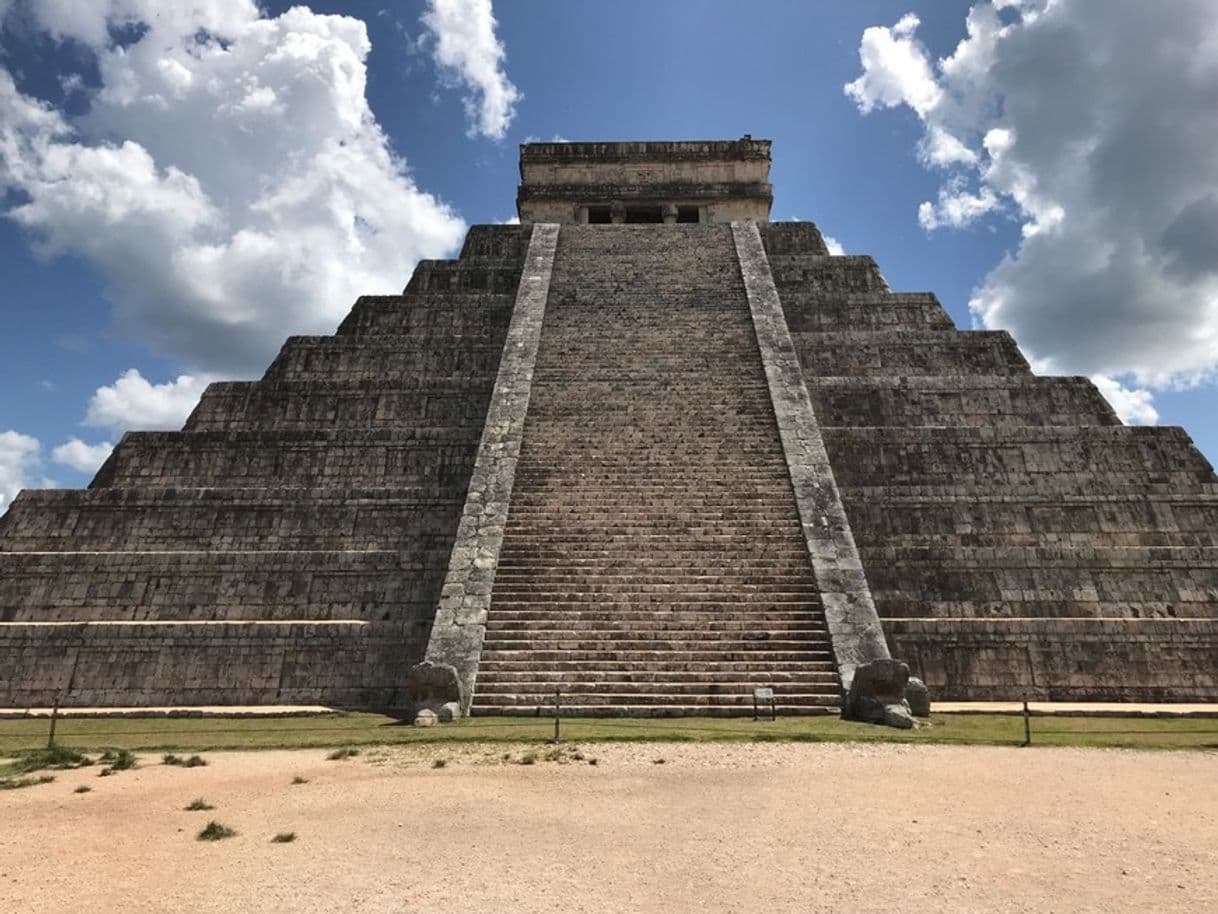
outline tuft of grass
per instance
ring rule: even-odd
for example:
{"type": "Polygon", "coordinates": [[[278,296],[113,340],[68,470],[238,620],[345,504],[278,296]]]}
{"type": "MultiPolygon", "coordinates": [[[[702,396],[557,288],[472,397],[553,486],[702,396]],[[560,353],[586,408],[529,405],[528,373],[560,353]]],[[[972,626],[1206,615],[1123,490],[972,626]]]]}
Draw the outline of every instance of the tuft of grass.
{"type": "Polygon", "coordinates": [[[301,776],[297,775],[298,776],[294,776],[291,782],[292,785],[301,785],[309,783],[309,780],[301,776]]]}
{"type": "Polygon", "coordinates": [[[91,792],[92,788],[86,785],[81,784],[75,788],[74,793],[81,794],[91,792]]]}
{"type": "Polygon", "coordinates": [[[328,760],[342,760],[354,757],[360,755],[360,749],[353,747],[344,747],[333,751],[327,757],[328,760]]]}
{"type": "Polygon", "coordinates": [[[444,758],[437,758],[433,760],[432,765],[432,769],[440,769],[445,768],[447,764],[447,760],[444,758]]]}
{"type": "Polygon", "coordinates": [[[105,751],[100,757],[101,762],[107,763],[107,766],[99,776],[106,776],[117,771],[129,770],[137,767],[137,758],[129,749],[111,749],[105,751]]]}
{"type": "Polygon", "coordinates": [[[598,760],[595,756],[588,759],[588,764],[591,766],[598,766],[598,760]]]}
{"type": "Polygon", "coordinates": [[[92,765],[92,759],[76,749],[56,746],[56,747],[32,750],[21,753],[10,763],[2,766],[0,773],[21,775],[43,770],[68,770],[92,765]]]}
{"type": "Polygon", "coordinates": [[[206,802],[203,798],[197,798],[184,808],[185,811],[205,811],[212,810],[216,807],[206,802]]]}
{"type": "Polygon", "coordinates": [[[197,835],[197,840],[204,841],[218,841],[237,836],[237,831],[212,819],[197,835]]]}
{"type": "Polygon", "coordinates": [[[657,765],[661,765],[666,764],[666,759],[662,758],[657,758],[653,759],[653,764],[657,765]]]}
{"type": "Polygon", "coordinates": [[[0,791],[5,790],[14,790],[49,783],[55,781],[55,776],[45,774],[35,777],[20,777],[0,778],[0,791]]]}
{"type": "Polygon", "coordinates": [[[537,753],[531,752],[522,756],[519,761],[519,764],[524,765],[534,765],[537,760],[537,753]]]}
{"type": "Polygon", "coordinates": [[[189,757],[181,757],[174,754],[167,754],[162,757],[162,764],[170,766],[174,766],[190,768],[205,766],[208,764],[206,760],[197,754],[189,757]]]}
{"type": "Polygon", "coordinates": [[[293,843],[296,839],[296,834],[293,832],[282,832],[276,834],[271,840],[272,843],[293,843]]]}

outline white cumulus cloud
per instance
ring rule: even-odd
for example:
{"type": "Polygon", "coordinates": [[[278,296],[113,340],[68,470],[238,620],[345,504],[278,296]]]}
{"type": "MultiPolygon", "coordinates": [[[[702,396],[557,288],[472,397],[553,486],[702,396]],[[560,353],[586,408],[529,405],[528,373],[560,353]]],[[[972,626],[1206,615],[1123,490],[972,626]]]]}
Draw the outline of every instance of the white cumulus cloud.
{"type": "MultiPolygon", "coordinates": [[[[40,444],[36,438],[9,430],[0,432],[0,512],[4,511],[12,500],[21,489],[35,484],[34,477],[40,463],[40,444]]],[[[42,484],[48,483],[43,479],[42,484]]]]}
{"type": "Polygon", "coordinates": [[[113,444],[106,442],[90,445],[75,436],[66,442],[54,448],[51,453],[52,459],[57,463],[62,464],[80,472],[90,474],[95,473],[108,457],[113,449],[113,444]]]}
{"type": "Polygon", "coordinates": [[[963,228],[1000,206],[1000,198],[988,187],[983,187],[976,193],[970,191],[961,176],[957,176],[940,187],[937,205],[926,201],[918,207],[918,223],[928,231],[944,226],[963,228]]]}
{"type": "Polygon", "coordinates": [[[823,240],[827,248],[830,255],[837,256],[841,256],[846,253],[842,244],[834,237],[827,235],[823,235],[823,240]]]}
{"type": "Polygon", "coordinates": [[[925,49],[914,35],[920,21],[915,14],[905,14],[893,27],[868,27],[863,34],[859,51],[863,67],[863,74],[845,86],[845,91],[865,114],[876,108],[887,108],[906,104],[923,116],[938,105],[942,92],[933,72],[925,49]]]}
{"type": "Polygon", "coordinates": [[[89,403],[84,425],[107,428],[113,431],[173,429],[179,428],[196,405],[203,391],[212,379],[206,376],[183,375],[170,382],[154,384],[145,379],[137,369],[130,369],[110,385],[98,388],[89,403]]]}
{"type": "Polygon", "coordinates": [[[862,112],[907,105],[925,126],[918,150],[925,166],[945,172],[937,201],[923,202],[917,217],[926,229],[965,228],[987,214],[1001,213],[1021,223],[1019,247],[994,266],[969,304],[981,327],[1010,329],[1036,363],[1053,372],[1102,376],[1106,395],[1131,421],[1153,421],[1152,390],[1211,381],[1218,369],[1218,22],[1213,0],[1174,0],[1167,15],[1159,4],[1077,0],[978,0],[968,12],[965,37],[949,56],[935,61],[917,38],[916,17],[864,31],[859,50],[863,73],[844,88],[862,112]]]}
{"type": "Polygon", "coordinates": [[[1157,423],[1159,418],[1158,412],[1152,405],[1153,393],[1149,390],[1125,387],[1116,379],[1102,375],[1092,375],[1091,380],[1110,403],[1117,414],[1123,421],[1135,424],[1152,425],[1157,423]]]}
{"type": "Polygon", "coordinates": [[[391,148],[366,99],[366,61],[370,45],[363,21],[345,16],[316,14],[302,5],[270,18],[250,0],[195,0],[183,4],[153,0],[18,0],[12,12],[90,55],[101,84],[81,89],[88,111],[73,118],[23,93],[0,67],[0,195],[9,190],[19,203],[8,211],[47,255],[66,253],[87,258],[103,275],[118,332],[180,362],[188,371],[248,374],[260,371],[288,333],[329,333],[359,294],[399,291],[419,258],[444,256],[455,248],[466,226],[439,200],[418,188],[391,148]],[[124,43],[110,39],[113,28],[124,28],[124,43]]]}
{"type": "Polygon", "coordinates": [[[430,0],[422,18],[432,50],[432,57],[446,80],[465,89],[464,102],[470,134],[502,139],[515,115],[517,103],[524,97],[507,76],[504,67],[506,56],[504,46],[495,33],[497,25],[490,0],[430,0]]]}

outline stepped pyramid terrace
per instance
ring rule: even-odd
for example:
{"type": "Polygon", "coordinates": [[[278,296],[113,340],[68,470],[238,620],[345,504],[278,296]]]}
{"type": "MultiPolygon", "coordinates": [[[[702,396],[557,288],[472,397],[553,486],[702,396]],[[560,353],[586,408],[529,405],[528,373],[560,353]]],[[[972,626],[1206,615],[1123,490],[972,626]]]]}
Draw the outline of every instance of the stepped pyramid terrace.
{"type": "Polygon", "coordinates": [[[181,431],[127,433],[86,491],[23,491],[0,521],[0,707],[302,704],[482,715],[534,713],[560,690],[565,713],[584,715],[752,715],[754,687],[772,687],[779,714],[836,712],[844,706],[857,717],[902,704],[909,673],[942,700],[1218,701],[1218,477],[1181,428],[1124,426],[1088,379],[1036,376],[1008,333],[960,331],[931,292],[893,292],[870,256],[831,256],[814,223],[771,223],[770,142],[746,137],[729,142],[533,143],[521,146],[520,225],[473,226],[457,259],[420,262],[401,295],[361,297],[332,336],[291,336],[259,381],[211,384],[181,431]]]}

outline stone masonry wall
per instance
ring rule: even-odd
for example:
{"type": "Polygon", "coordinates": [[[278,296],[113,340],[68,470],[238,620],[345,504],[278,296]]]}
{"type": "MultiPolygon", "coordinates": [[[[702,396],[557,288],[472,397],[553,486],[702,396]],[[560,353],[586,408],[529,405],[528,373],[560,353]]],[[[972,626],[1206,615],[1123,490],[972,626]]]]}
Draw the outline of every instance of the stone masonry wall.
{"type": "Polygon", "coordinates": [[[514,225],[471,228],[460,260],[421,262],[403,295],[362,297],[333,337],[291,337],[261,381],[212,384],[182,431],[128,433],[86,492],[22,492],[0,522],[0,706],[47,704],[58,698],[68,705],[310,703],[361,706],[399,706],[410,667],[423,656],[487,409],[530,231],[514,225]]]}
{"type": "Polygon", "coordinates": [[[1181,428],[1125,428],[1086,378],[1036,378],[1008,334],[957,331],[932,295],[890,292],[865,259],[827,257],[813,227],[762,226],[782,301],[868,579],[893,655],[908,661],[939,699],[1218,700],[1218,478],[1181,428]]]}

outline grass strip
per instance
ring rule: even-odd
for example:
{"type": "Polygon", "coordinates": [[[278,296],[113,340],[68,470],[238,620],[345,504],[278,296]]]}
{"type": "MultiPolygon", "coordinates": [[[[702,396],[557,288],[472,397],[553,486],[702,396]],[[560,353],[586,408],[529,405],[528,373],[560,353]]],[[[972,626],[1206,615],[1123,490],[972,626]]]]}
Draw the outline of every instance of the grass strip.
{"type": "MultiPolygon", "coordinates": [[[[61,749],[92,750],[103,748],[161,752],[237,749],[343,748],[380,745],[463,742],[546,742],[553,736],[553,721],[545,718],[476,717],[447,725],[417,728],[387,715],[353,713],[335,717],[303,718],[60,718],[56,737],[61,749]]],[[[991,714],[935,715],[930,727],[909,731],[844,721],[832,716],[792,717],[756,722],[748,718],[562,719],[562,740],[585,742],[640,741],[714,742],[719,741],[866,742],[1019,746],[1023,741],[1023,720],[1017,716],[991,714]]],[[[1211,750],[1218,748],[1218,720],[1203,718],[1095,718],[1035,716],[1032,720],[1033,746],[1211,750]]],[[[16,756],[45,745],[48,722],[41,719],[0,720],[0,756],[16,756]]],[[[23,767],[0,766],[1,774],[22,774],[34,769],[23,767]]]]}

